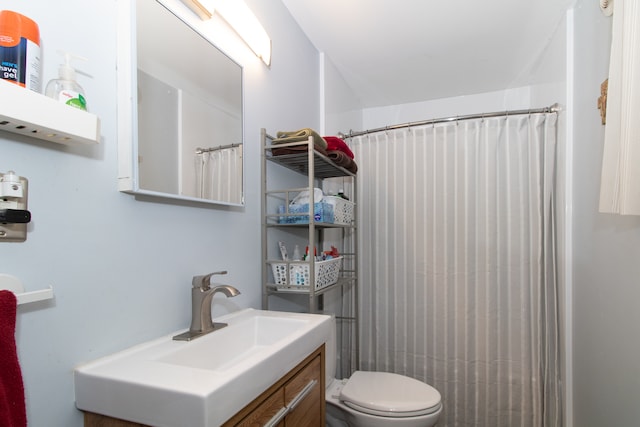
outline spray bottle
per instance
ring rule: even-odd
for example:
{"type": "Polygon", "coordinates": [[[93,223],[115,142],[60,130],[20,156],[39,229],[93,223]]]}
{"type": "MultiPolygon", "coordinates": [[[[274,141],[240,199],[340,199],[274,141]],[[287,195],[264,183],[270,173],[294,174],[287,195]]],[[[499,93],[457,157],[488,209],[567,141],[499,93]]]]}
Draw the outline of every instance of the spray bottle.
{"type": "Polygon", "coordinates": [[[57,52],[64,56],[64,63],[59,66],[59,78],[49,81],[45,90],[45,95],[66,104],[87,111],[87,106],[84,91],[80,85],[76,81],[76,72],[70,65],[71,59],[87,60],[87,59],[76,55],[61,51],[57,52]]]}

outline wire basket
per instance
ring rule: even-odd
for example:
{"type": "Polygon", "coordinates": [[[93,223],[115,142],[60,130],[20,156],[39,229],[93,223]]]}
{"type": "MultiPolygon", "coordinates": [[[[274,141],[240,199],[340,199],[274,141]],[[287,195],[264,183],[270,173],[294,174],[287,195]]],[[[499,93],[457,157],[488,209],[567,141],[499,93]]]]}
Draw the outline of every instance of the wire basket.
{"type": "Polygon", "coordinates": [[[341,197],[333,196],[324,196],[323,201],[333,206],[334,223],[337,224],[351,225],[354,220],[355,203],[351,201],[345,199],[341,197]]]}
{"type": "MultiPolygon", "coordinates": [[[[292,290],[302,287],[310,287],[310,263],[298,262],[282,263],[271,263],[272,270],[275,282],[278,287],[290,288],[292,290]],[[289,273],[287,277],[287,264],[289,267],[289,273]]],[[[338,281],[341,265],[342,257],[338,257],[327,260],[315,262],[314,272],[315,271],[314,289],[318,290],[334,284],[338,281]]]]}

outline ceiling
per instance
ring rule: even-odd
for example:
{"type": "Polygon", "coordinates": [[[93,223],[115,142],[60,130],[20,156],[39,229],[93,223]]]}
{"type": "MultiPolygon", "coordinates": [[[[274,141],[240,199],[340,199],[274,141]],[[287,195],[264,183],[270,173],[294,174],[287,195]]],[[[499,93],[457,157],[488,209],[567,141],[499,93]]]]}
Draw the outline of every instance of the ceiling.
{"type": "Polygon", "coordinates": [[[318,50],[328,56],[365,107],[392,105],[487,92],[526,85],[526,76],[562,21],[566,10],[571,7],[575,0],[306,0],[283,0],[284,4],[318,50]]]}

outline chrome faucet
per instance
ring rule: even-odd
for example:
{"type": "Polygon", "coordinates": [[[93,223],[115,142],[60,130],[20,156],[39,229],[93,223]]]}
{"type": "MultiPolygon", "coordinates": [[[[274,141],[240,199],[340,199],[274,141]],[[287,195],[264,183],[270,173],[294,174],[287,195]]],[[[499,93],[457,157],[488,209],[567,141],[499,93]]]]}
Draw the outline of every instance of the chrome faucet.
{"type": "Polygon", "coordinates": [[[241,293],[234,287],[229,285],[215,284],[210,283],[212,276],[227,274],[227,271],[220,271],[204,275],[198,276],[194,276],[192,280],[192,319],[190,329],[186,332],[173,337],[174,340],[179,340],[188,341],[225,327],[228,324],[213,322],[211,313],[212,303],[212,299],[215,293],[221,292],[228,297],[234,297],[241,293]]]}

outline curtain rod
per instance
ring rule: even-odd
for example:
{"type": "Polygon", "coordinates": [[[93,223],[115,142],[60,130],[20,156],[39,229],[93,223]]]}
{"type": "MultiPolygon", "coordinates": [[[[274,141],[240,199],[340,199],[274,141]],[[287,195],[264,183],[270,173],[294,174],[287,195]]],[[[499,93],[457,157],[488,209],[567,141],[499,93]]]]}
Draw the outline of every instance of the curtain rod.
{"type": "Polygon", "coordinates": [[[347,134],[343,133],[337,134],[342,138],[349,138],[383,131],[394,130],[416,126],[420,126],[434,124],[457,121],[505,116],[545,113],[557,113],[561,110],[560,105],[556,103],[551,106],[537,109],[515,110],[468,115],[445,117],[447,118],[439,118],[393,125],[362,131],[354,132],[350,130],[347,134]]]}
{"type": "Polygon", "coordinates": [[[199,147],[195,149],[196,154],[202,154],[206,152],[209,152],[221,150],[238,147],[242,146],[241,145],[240,143],[232,143],[232,144],[217,146],[218,147],[201,148],[199,147]]]}

